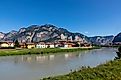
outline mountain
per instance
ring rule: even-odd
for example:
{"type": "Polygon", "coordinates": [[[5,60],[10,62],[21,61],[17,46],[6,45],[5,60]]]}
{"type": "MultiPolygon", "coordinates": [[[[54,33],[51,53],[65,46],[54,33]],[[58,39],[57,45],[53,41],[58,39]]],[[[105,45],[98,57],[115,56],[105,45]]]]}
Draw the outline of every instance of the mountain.
{"type": "Polygon", "coordinates": [[[69,31],[68,30],[63,28],[59,28],[53,25],[49,24],[44,24],[46,25],[32,25],[26,28],[22,28],[18,30],[20,31],[14,31],[14,30],[8,33],[4,34],[5,33],[0,33],[0,40],[8,41],[12,41],[17,40],[20,42],[37,42],[44,41],[48,41],[52,42],[50,41],[63,40],[68,40],[66,39],[72,40],[76,40],[74,39],[88,41],[88,37],[82,34],[78,33],[73,33],[69,31]]]}
{"type": "Polygon", "coordinates": [[[89,37],[89,39],[93,44],[102,45],[109,45],[111,42],[112,44],[112,42],[114,38],[114,36],[112,35],[108,36],[99,36],[89,37]]]}
{"type": "Polygon", "coordinates": [[[11,32],[4,34],[3,40],[6,41],[10,41],[14,40],[16,35],[17,35],[17,31],[13,30],[11,32]]]}
{"type": "Polygon", "coordinates": [[[0,41],[3,37],[4,39],[5,33],[0,32],[0,41]]]}
{"type": "Polygon", "coordinates": [[[120,33],[114,37],[113,43],[120,42],[121,42],[121,33],[120,33]]]}

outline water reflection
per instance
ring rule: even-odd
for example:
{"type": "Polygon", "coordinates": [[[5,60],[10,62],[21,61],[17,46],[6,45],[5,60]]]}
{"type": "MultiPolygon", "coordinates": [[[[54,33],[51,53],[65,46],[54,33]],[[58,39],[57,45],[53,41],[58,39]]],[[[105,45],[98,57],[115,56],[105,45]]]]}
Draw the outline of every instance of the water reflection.
{"type": "MultiPolygon", "coordinates": [[[[27,55],[17,56],[3,57],[0,58],[0,62],[4,61],[4,62],[9,60],[10,61],[14,61],[15,64],[22,63],[22,62],[29,63],[36,62],[43,63],[47,61],[54,61],[56,59],[57,61],[57,58],[61,55],[62,60],[64,56],[65,60],[71,60],[69,59],[79,58],[83,59],[84,58],[88,55],[88,59],[90,55],[91,56],[96,57],[94,56],[98,57],[97,56],[105,55],[103,54],[107,53],[107,49],[105,48],[103,49],[94,50],[88,51],[84,51],[80,53],[81,52],[78,52],[74,53],[76,52],[70,53],[65,53],[64,55],[64,53],[56,55],[53,55],[53,54],[46,56],[48,55],[27,55]]],[[[110,52],[115,54],[116,49],[108,49],[108,54],[110,52]]]]}
{"type": "Polygon", "coordinates": [[[68,53],[64,53],[47,55],[28,55],[16,56],[12,56],[0,57],[0,79],[3,80],[16,80],[17,77],[17,80],[38,80],[43,77],[52,76],[56,75],[65,74],[70,72],[70,70],[74,70],[78,69],[83,66],[89,66],[93,67],[110,60],[113,60],[115,57],[116,56],[115,51],[117,49],[108,48],[105,48],[101,49],[87,51],[79,52],[68,53]]]}
{"type": "MultiPolygon", "coordinates": [[[[17,56],[12,59],[13,60],[15,64],[23,62],[29,63],[33,62],[37,62],[44,63],[45,61],[49,61],[54,60],[55,56],[56,55],[51,55],[47,56],[43,55],[25,55],[21,56],[17,56]]],[[[0,59],[0,61],[4,60],[6,59],[0,59]]]]}
{"type": "Polygon", "coordinates": [[[49,58],[49,60],[54,60],[55,56],[56,55],[50,55],[49,58]]]}
{"type": "Polygon", "coordinates": [[[58,57],[61,57],[61,59],[65,58],[66,60],[76,58],[74,57],[78,57],[83,54],[75,53],[65,53],[67,54],[61,53],[63,54],[51,55],[46,56],[48,55],[29,55],[15,56],[1,57],[0,58],[0,62],[14,62],[16,64],[23,63],[21,62],[27,63],[38,62],[43,63],[47,61],[52,61],[56,59],[57,61],[58,57]]]}

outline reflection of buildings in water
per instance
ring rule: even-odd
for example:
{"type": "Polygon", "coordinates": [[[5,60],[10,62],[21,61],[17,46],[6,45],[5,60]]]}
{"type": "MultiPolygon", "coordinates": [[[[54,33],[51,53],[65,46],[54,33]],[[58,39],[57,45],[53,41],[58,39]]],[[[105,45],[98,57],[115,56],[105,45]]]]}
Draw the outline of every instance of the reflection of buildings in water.
{"type": "Polygon", "coordinates": [[[24,56],[21,57],[22,63],[24,60],[24,56]]]}
{"type": "Polygon", "coordinates": [[[26,61],[27,59],[27,62],[31,62],[32,61],[32,57],[27,57],[26,61]]]}
{"type": "Polygon", "coordinates": [[[33,60],[32,57],[33,56],[26,56],[22,55],[24,56],[19,57],[21,56],[17,57],[14,58],[14,63],[27,62],[31,62],[33,60]]]}
{"type": "Polygon", "coordinates": [[[40,62],[44,62],[45,61],[48,59],[48,56],[36,56],[36,61],[40,62]]]}
{"type": "Polygon", "coordinates": [[[70,52],[69,54],[65,54],[65,59],[70,59],[74,57],[76,57],[76,55],[72,53],[72,55],[70,52]]]}
{"type": "Polygon", "coordinates": [[[50,55],[49,58],[49,60],[54,60],[55,55],[50,55]]]}
{"type": "Polygon", "coordinates": [[[79,59],[81,57],[82,57],[87,54],[93,51],[89,50],[85,50],[87,51],[84,51],[78,54],[79,59]]]}
{"type": "MultiPolygon", "coordinates": [[[[22,62],[33,62],[31,61],[43,62],[47,60],[48,60],[48,56],[22,56],[21,58],[22,62]]],[[[51,57],[52,57],[52,56],[51,55],[51,57]]]]}
{"type": "Polygon", "coordinates": [[[22,56],[21,58],[22,62],[31,62],[32,61],[32,57],[30,56],[22,56]]]}
{"type": "Polygon", "coordinates": [[[68,58],[70,56],[67,54],[65,54],[65,58],[68,58]]]}

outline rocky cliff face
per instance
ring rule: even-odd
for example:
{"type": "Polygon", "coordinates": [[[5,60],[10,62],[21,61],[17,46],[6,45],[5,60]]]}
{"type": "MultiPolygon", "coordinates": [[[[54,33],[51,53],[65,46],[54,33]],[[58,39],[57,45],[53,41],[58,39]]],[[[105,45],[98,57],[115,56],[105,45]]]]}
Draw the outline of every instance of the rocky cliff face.
{"type": "Polygon", "coordinates": [[[17,33],[18,32],[13,30],[10,32],[5,34],[3,38],[1,39],[4,41],[13,41],[16,37],[17,33]]]}
{"type": "Polygon", "coordinates": [[[102,45],[109,45],[111,42],[112,44],[112,42],[114,38],[114,36],[112,35],[110,36],[101,36],[89,37],[89,39],[93,44],[102,45]]]}
{"type": "Polygon", "coordinates": [[[18,31],[12,31],[6,34],[4,34],[0,33],[0,40],[4,40],[9,41],[7,40],[11,41],[18,40],[20,42],[32,42],[47,41],[52,41],[66,39],[64,40],[69,39],[74,40],[77,35],[78,37],[84,39],[82,40],[88,41],[88,38],[82,34],[78,33],[73,33],[68,31],[68,30],[61,28],[59,28],[53,25],[47,24],[45,25],[40,25],[42,26],[38,25],[32,25],[26,28],[22,28],[18,31]]]}
{"type": "Polygon", "coordinates": [[[0,40],[4,38],[5,34],[1,32],[0,33],[0,40]]]}
{"type": "Polygon", "coordinates": [[[114,37],[113,43],[120,42],[121,42],[121,33],[120,33],[114,37]]]}

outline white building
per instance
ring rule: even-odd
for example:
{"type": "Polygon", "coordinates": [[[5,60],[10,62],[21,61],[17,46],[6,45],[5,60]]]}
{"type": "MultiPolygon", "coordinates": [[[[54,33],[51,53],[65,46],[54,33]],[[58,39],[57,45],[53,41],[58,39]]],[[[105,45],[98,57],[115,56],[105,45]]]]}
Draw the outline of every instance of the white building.
{"type": "Polygon", "coordinates": [[[46,44],[48,48],[55,48],[55,44],[53,43],[48,43],[46,44]]]}
{"type": "Polygon", "coordinates": [[[47,48],[49,46],[47,45],[43,42],[41,42],[37,44],[36,47],[37,48],[47,48]]]}
{"type": "Polygon", "coordinates": [[[54,44],[50,44],[50,48],[55,48],[55,45],[54,44]]]}
{"type": "Polygon", "coordinates": [[[65,43],[64,48],[68,48],[68,44],[66,44],[65,43]]]}
{"type": "Polygon", "coordinates": [[[13,42],[9,42],[5,41],[7,42],[0,42],[0,47],[14,47],[14,43],[13,42]]]}
{"type": "Polygon", "coordinates": [[[55,44],[53,43],[47,43],[41,42],[37,44],[36,43],[36,48],[55,48],[55,44]]]}

